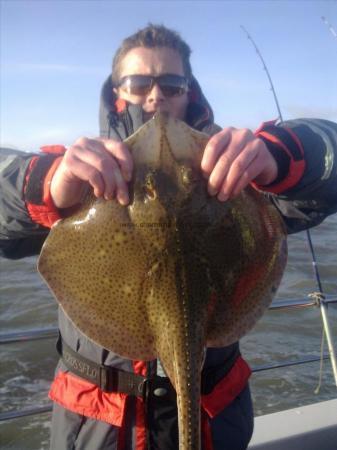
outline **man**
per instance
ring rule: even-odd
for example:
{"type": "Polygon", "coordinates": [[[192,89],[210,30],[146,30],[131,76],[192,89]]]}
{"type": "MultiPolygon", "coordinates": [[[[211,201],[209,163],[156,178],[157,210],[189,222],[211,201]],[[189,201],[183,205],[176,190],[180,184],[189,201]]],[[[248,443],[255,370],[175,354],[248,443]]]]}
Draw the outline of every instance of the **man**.
{"type": "MultiPolygon", "coordinates": [[[[149,26],[123,41],[114,58],[112,75],[103,85],[100,114],[101,137],[97,139],[81,138],[67,149],[57,146],[44,149],[45,154],[5,154],[2,173],[0,241],[4,257],[16,258],[38,253],[51,225],[59,218],[68,216],[80,203],[90,185],[97,197],[114,198],[124,206],[129,203],[128,184],[132,176],[133,164],[127,146],[121,142],[158,111],[165,111],[212,136],[204,151],[201,169],[208,182],[208,193],[222,201],[233,198],[250,183],[271,195],[271,199],[283,213],[290,232],[313,226],[337,210],[337,125],[330,122],[318,120],[291,121],[280,126],[270,123],[264,124],[255,135],[250,130],[221,129],[214,124],[212,111],[193,76],[189,60],[190,49],[176,33],[161,26],[149,26]]],[[[59,314],[60,337],[58,348],[62,356],[50,393],[54,403],[51,449],[178,449],[176,410],[174,392],[166,378],[156,376],[156,362],[129,361],[95,345],[74,327],[61,310],[59,314]],[[100,379],[94,379],[77,369],[81,365],[103,373],[110,383],[100,379]],[[143,396],[139,390],[144,387],[144,377],[152,378],[143,396]]],[[[208,349],[202,373],[202,425],[204,449],[239,450],[247,448],[253,429],[253,413],[248,385],[250,369],[241,356],[237,343],[225,348],[208,349]]]]}

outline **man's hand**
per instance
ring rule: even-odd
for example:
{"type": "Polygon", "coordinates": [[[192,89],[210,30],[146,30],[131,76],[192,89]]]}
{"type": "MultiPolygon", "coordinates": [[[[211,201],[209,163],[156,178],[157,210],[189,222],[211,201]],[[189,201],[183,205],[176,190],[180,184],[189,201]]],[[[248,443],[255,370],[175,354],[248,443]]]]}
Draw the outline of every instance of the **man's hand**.
{"type": "Polygon", "coordinates": [[[111,139],[96,138],[98,139],[79,138],[66,152],[52,179],[50,189],[51,195],[56,207],[61,208],[67,208],[78,204],[81,200],[89,185],[93,188],[94,193],[96,197],[102,197],[109,199],[115,197],[120,204],[124,205],[128,204],[129,200],[127,182],[131,179],[133,167],[133,162],[129,151],[126,145],[111,139]]]}
{"type": "Polygon", "coordinates": [[[278,171],[276,162],[261,139],[255,137],[253,133],[247,129],[237,129],[229,127],[223,130],[211,137],[205,149],[201,163],[201,167],[205,177],[208,178],[208,190],[210,195],[216,196],[221,202],[235,197],[252,181],[262,185],[270,184],[276,179],[278,171]]]}

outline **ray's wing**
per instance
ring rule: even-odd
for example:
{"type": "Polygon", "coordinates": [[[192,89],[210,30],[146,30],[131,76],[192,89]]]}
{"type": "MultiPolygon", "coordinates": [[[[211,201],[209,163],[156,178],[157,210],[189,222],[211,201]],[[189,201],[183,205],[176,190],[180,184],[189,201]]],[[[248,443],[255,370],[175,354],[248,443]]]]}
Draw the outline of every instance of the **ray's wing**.
{"type": "Polygon", "coordinates": [[[208,307],[207,340],[207,345],[213,347],[228,345],[238,340],[252,328],[263,314],[274,296],[281,280],[287,257],[287,249],[283,223],[276,209],[261,196],[252,189],[247,189],[237,200],[231,201],[232,205],[225,214],[224,218],[218,217],[215,222],[219,221],[218,225],[214,224],[214,228],[210,227],[204,240],[204,247],[208,262],[209,280],[211,291],[208,307]],[[240,202],[241,208],[236,207],[236,202],[240,202]],[[223,226],[219,225],[223,219],[223,226]]]}
{"type": "Polygon", "coordinates": [[[121,355],[131,358],[153,359],[156,355],[151,332],[147,326],[147,315],[142,303],[142,286],[147,270],[147,263],[141,244],[129,219],[127,208],[120,206],[114,201],[95,200],[90,207],[85,208],[70,218],[61,221],[54,226],[44,246],[38,262],[38,270],[46,281],[61,306],[76,326],[96,343],[121,355]]]}

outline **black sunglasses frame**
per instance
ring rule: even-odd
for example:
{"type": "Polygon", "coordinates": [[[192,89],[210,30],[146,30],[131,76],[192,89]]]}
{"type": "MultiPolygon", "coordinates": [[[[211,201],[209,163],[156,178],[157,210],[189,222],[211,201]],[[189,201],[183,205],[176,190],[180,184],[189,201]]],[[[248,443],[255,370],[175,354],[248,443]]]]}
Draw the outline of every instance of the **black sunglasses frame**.
{"type": "Polygon", "coordinates": [[[117,86],[127,92],[128,94],[141,96],[146,95],[152,90],[154,85],[157,84],[161,90],[165,97],[175,97],[180,96],[189,91],[189,86],[188,79],[183,76],[175,74],[165,74],[157,76],[147,75],[139,75],[135,74],[122,77],[117,86]]]}

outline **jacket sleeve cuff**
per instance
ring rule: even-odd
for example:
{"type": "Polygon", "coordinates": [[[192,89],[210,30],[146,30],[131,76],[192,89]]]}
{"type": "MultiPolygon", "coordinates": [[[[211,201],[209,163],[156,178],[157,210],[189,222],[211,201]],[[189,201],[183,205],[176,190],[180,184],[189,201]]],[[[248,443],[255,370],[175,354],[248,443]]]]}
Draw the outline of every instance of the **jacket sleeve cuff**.
{"type": "Polygon", "coordinates": [[[53,147],[46,147],[42,148],[43,154],[37,156],[32,159],[28,168],[26,175],[24,190],[24,196],[28,213],[32,221],[50,229],[57,220],[61,219],[60,213],[54,204],[50,192],[50,183],[53,176],[63,157],[60,153],[66,150],[64,147],[58,146],[53,147]]]}
{"type": "Polygon", "coordinates": [[[272,183],[268,185],[260,185],[256,183],[250,183],[257,189],[277,194],[281,194],[295,186],[301,179],[305,170],[304,150],[300,141],[294,132],[289,128],[276,126],[275,121],[263,123],[259,129],[255,132],[255,136],[263,140],[276,162],[278,167],[278,174],[276,180],[272,183]]]}

